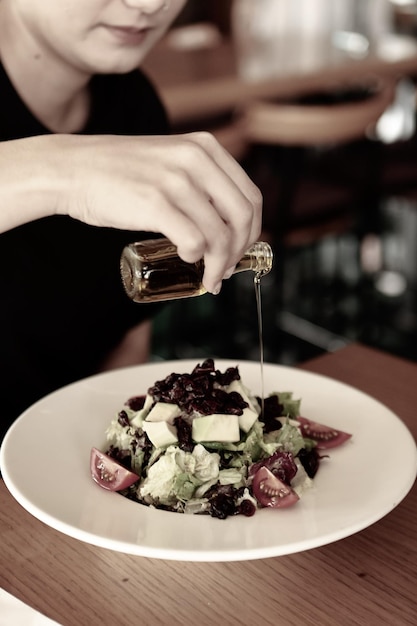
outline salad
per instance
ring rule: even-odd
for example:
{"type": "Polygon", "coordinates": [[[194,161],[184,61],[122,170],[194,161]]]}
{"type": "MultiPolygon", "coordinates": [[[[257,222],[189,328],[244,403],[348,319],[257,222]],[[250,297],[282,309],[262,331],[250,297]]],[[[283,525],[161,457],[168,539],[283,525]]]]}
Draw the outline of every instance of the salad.
{"type": "Polygon", "coordinates": [[[300,416],[300,401],[289,391],[273,393],[263,399],[252,394],[242,381],[237,365],[222,372],[216,369],[212,358],[196,365],[191,373],[172,373],[149,388],[146,394],[129,398],[106,430],[107,446],[104,452],[95,448],[91,449],[90,465],[92,477],[102,488],[119,492],[124,496],[142,504],[181,513],[206,514],[222,519],[238,514],[251,516],[260,508],[283,508],[295,505],[311,485],[323,458],[327,458],[326,449],[343,444],[352,435],[300,416]]]}

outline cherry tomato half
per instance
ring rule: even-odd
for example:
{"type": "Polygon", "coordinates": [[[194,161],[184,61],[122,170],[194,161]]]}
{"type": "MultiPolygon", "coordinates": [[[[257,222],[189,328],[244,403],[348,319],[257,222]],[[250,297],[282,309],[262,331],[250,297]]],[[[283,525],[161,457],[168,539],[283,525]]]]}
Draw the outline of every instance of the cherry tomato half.
{"type": "Polygon", "coordinates": [[[303,417],[298,417],[297,420],[300,424],[301,432],[304,437],[312,439],[317,443],[317,448],[324,449],[335,447],[340,445],[350,438],[352,435],[317,422],[315,422],[303,417]]]}
{"type": "Polygon", "coordinates": [[[139,479],[138,475],[129,470],[112,458],[104,453],[93,447],[90,456],[90,469],[93,480],[102,488],[112,491],[119,491],[125,489],[130,486],[139,479]]]}
{"type": "Polygon", "coordinates": [[[253,494],[258,502],[264,507],[277,508],[286,508],[296,503],[300,498],[293,489],[278,478],[266,467],[262,466],[256,473],[253,479],[252,486],[253,494]]]}

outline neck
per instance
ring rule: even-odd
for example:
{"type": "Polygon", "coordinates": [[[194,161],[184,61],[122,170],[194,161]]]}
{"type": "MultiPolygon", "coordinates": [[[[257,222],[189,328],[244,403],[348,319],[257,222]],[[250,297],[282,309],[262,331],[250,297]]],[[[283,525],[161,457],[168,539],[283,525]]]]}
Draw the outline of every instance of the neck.
{"type": "Polygon", "coordinates": [[[26,105],[40,122],[52,132],[73,133],[81,131],[84,127],[88,118],[90,102],[88,86],[91,76],[79,71],[39,46],[37,42],[23,29],[14,21],[7,18],[2,10],[4,5],[0,1],[0,51],[1,61],[15,88],[26,105]]]}

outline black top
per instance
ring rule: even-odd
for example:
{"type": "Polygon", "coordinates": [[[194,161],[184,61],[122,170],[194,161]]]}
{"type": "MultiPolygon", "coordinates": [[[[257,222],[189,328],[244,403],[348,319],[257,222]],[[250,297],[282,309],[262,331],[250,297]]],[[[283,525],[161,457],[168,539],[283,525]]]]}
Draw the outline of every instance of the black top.
{"type": "MultiPolygon", "coordinates": [[[[121,250],[126,243],[152,235],[89,226],[65,216],[53,216],[26,224],[0,235],[0,442],[6,429],[21,412],[39,398],[62,386],[96,372],[101,361],[131,327],[160,310],[150,304],[141,305],[131,302],[123,291],[119,268],[121,250]]],[[[142,73],[135,71],[127,75],[95,76],[92,81],[92,110],[84,134],[123,134],[134,135],[167,134],[168,126],[164,109],[153,87],[142,73]]],[[[6,140],[49,133],[30,112],[17,94],[3,68],[0,65],[0,140],[6,140]]]]}

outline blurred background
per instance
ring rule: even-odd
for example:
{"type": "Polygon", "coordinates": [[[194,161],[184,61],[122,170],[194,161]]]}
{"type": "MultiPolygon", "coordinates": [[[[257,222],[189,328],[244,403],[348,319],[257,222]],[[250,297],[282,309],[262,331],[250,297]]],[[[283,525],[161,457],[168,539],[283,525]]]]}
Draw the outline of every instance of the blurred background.
{"type": "MultiPolygon", "coordinates": [[[[264,194],[264,220],[262,238],[272,243],[275,255],[274,271],[261,282],[264,355],[267,362],[293,364],[356,341],[417,361],[417,148],[416,125],[417,35],[417,2],[406,0],[191,0],[144,67],[157,85],[166,104],[174,132],[207,129],[215,133],[256,182],[264,194]]],[[[208,295],[170,303],[154,322],[153,359],[214,357],[212,358],[259,359],[259,333],[253,275],[246,271],[225,282],[220,296],[208,295]]]]}

